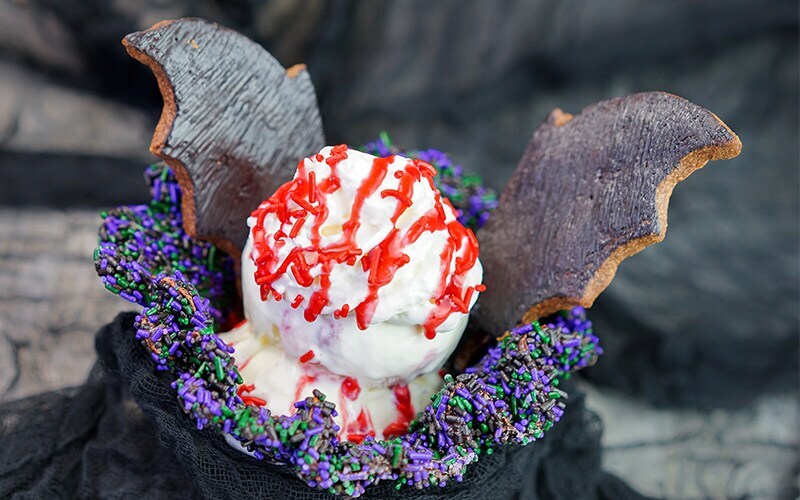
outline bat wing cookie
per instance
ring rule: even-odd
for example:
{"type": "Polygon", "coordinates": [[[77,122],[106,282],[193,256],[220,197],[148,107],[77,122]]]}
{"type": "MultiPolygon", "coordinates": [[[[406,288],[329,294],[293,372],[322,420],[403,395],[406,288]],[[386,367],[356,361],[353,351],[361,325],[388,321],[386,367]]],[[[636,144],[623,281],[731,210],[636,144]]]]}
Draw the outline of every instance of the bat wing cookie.
{"type": "Polygon", "coordinates": [[[185,228],[192,236],[210,240],[238,259],[249,230],[244,222],[251,211],[264,199],[292,177],[296,164],[311,151],[318,151],[325,143],[313,85],[303,65],[286,69],[259,45],[236,32],[201,19],[182,19],[158,23],[148,30],[127,35],[123,43],[130,55],[150,67],[156,76],[164,99],[164,108],[151,144],[151,150],[173,168],[183,191],[183,211],[185,228]]]}
{"type": "Polygon", "coordinates": [[[499,206],[485,227],[478,234],[485,271],[485,281],[491,285],[482,296],[476,313],[481,325],[489,331],[502,331],[520,320],[530,321],[576,305],[589,306],[611,281],[621,260],[664,238],[667,225],[667,206],[674,186],[710,160],[727,159],[737,156],[742,148],[738,137],[712,113],[682,98],[662,92],[649,92],[604,101],[588,107],[575,117],[557,110],[553,111],[535,133],[516,170],[500,198],[499,206]]]}

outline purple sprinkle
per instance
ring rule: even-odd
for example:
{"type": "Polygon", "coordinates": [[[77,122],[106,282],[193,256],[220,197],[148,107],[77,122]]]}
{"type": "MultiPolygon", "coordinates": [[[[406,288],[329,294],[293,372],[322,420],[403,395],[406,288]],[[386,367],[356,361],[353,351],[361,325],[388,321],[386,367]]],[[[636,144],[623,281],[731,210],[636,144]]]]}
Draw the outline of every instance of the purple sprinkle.
{"type": "MultiPolygon", "coordinates": [[[[269,458],[292,465],[303,480],[312,486],[358,497],[367,485],[380,480],[396,481],[403,477],[412,486],[430,486],[429,476],[441,486],[461,480],[468,465],[478,459],[475,446],[494,446],[531,441],[544,424],[556,422],[563,414],[563,403],[540,405],[535,397],[550,391],[550,379],[558,379],[567,371],[592,364],[601,351],[588,321],[574,311],[554,317],[552,330],[553,346],[542,355],[509,358],[516,354],[516,336],[526,335],[532,353],[543,346],[540,339],[528,334],[539,328],[529,323],[514,329],[508,338],[491,347],[479,363],[444,384],[437,407],[428,406],[417,416],[408,434],[388,443],[368,438],[361,444],[340,443],[336,435],[341,429],[330,420],[338,414],[333,405],[314,400],[295,402],[296,413],[290,416],[274,416],[265,408],[245,407],[236,393],[234,350],[214,333],[215,321],[228,313],[220,301],[228,291],[234,274],[229,259],[215,262],[213,272],[208,258],[211,245],[193,240],[183,231],[179,205],[180,189],[164,166],[148,169],[154,200],[161,200],[160,204],[128,207],[124,217],[111,210],[102,229],[98,269],[108,266],[103,282],[113,287],[121,277],[131,284],[119,295],[142,303],[147,294],[146,312],[137,316],[136,337],[154,343],[159,353],[148,352],[159,371],[171,371],[176,377],[172,384],[184,409],[199,429],[207,427],[238,436],[258,458],[269,458]],[[278,440],[277,431],[284,432],[299,422],[315,423],[298,429],[290,439],[278,440]],[[329,461],[319,459],[330,454],[346,469],[332,469],[329,461]],[[472,420],[489,425],[489,431],[467,426],[472,420]],[[515,373],[523,375],[531,372],[531,382],[522,381],[515,373]],[[566,357],[557,350],[592,346],[571,351],[566,357]],[[397,452],[403,459],[394,467],[390,466],[397,452]],[[360,464],[360,471],[349,470],[346,464],[360,464]],[[459,394],[458,405],[449,404],[451,396],[459,394]],[[178,299],[192,297],[185,309],[178,299]],[[217,381],[221,361],[225,379],[217,381]],[[509,378],[515,378],[514,392],[509,389],[509,378]],[[508,411],[514,397],[517,411],[508,411]],[[139,259],[128,258],[123,249],[139,259]],[[309,447],[312,436],[316,445],[309,447]]],[[[488,191],[464,177],[464,184],[441,184],[442,192],[459,192],[465,203],[457,209],[466,223],[484,222],[497,199],[482,198],[488,191]]],[[[436,150],[426,150],[426,158],[440,170],[440,178],[462,173],[461,167],[436,150]]],[[[391,151],[390,144],[381,143],[382,150],[391,151]]]]}
{"type": "Polygon", "coordinates": [[[309,436],[313,436],[322,433],[325,429],[324,427],[320,426],[309,429],[306,433],[309,436]]]}

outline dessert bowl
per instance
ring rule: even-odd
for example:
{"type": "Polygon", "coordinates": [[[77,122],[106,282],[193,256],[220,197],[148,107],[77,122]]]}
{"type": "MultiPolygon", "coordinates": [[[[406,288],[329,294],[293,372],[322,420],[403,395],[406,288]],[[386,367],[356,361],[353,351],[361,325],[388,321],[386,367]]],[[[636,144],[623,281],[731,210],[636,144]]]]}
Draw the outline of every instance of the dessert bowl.
{"type": "Polygon", "coordinates": [[[528,322],[509,331],[476,364],[457,374],[445,374],[443,385],[421,411],[408,414],[398,436],[380,441],[368,436],[358,443],[341,439],[333,417],[337,415],[336,406],[315,388],[312,396],[295,402],[295,414],[273,415],[262,400],[247,395],[249,388],[239,373],[234,350],[216,330],[236,315],[233,259],[217,251],[212,244],[194,239],[183,230],[180,202],[181,189],[168,166],[158,163],[145,170],[153,198],[148,205],[118,208],[105,214],[95,258],[97,272],[107,289],[127,300],[143,305],[144,309],[136,319],[136,338],[146,346],[155,368],[178,377],[171,383],[184,410],[199,429],[213,427],[254,457],[292,465],[307,485],[356,497],[368,486],[385,480],[419,488],[461,480],[468,466],[484,454],[492,454],[498,445],[527,444],[542,437],[564,413],[567,394],[557,386],[571,372],[593,364],[602,351],[581,306],[557,316],[550,323],[528,322]]]}

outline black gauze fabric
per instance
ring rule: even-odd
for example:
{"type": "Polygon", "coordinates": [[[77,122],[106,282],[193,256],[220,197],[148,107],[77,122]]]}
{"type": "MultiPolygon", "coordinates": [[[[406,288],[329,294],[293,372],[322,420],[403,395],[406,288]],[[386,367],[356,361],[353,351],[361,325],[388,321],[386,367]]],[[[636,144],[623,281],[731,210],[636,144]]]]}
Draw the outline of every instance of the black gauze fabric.
{"type": "MultiPolygon", "coordinates": [[[[157,372],[142,346],[134,339],[133,314],[124,312],[98,333],[96,343],[99,359],[84,386],[0,404],[0,498],[270,498],[315,499],[336,497],[304,485],[287,466],[255,460],[230,447],[220,435],[210,429],[197,430],[178,405],[169,373],[157,372]]],[[[584,406],[584,396],[573,387],[566,387],[570,395],[565,417],[541,440],[525,447],[505,446],[489,456],[485,455],[467,471],[463,482],[418,491],[406,487],[397,492],[392,482],[370,487],[362,498],[535,499],[626,499],[642,498],[620,480],[601,469],[600,420],[584,406]]]]}

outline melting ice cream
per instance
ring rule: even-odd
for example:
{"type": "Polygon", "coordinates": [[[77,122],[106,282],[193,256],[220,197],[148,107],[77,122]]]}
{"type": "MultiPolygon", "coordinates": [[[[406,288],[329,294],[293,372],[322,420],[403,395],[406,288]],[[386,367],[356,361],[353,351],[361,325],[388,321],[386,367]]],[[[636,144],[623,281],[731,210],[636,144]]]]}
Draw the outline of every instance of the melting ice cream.
{"type": "Polygon", "coordinates": [[[245,381],[243,396],[259,403],[264,402],[274,412],[290,412],[293,403],[319,389],[337,404],[343,439],[359,440],[368,434],[380,437],[399,434],[442,383],[437,371],[455,348],[467,323],[469,311],[483,287],[475,235],[456,220],[456,211],[434,186],[435,169],[426,163],[399,156],[379,158],[341,146],[328,147],[299,163],[295,177],[259,206],[249,219],[250,233],[242,258],[242,285],[247,322],[229,334],[245,381]]]}

